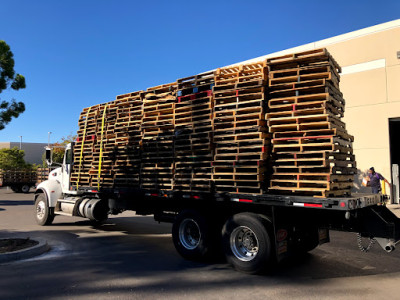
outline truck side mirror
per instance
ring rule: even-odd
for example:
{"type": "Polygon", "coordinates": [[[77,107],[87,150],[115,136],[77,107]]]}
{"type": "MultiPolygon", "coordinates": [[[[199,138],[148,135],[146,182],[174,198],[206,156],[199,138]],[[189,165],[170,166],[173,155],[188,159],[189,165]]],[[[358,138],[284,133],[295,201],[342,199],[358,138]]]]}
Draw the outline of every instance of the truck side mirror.
{"type": "Polygon", "coordinates": [[[50,166],[52,165],[52,152],[51,148],[46,147],[45,151],[46,159],[47,164],[50,166]]]}

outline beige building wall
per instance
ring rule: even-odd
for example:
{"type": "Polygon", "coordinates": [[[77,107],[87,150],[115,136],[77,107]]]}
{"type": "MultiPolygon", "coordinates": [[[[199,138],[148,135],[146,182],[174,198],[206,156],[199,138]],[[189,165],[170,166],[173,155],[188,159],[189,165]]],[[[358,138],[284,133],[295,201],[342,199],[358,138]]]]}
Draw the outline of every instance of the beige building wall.
{"type": "MultiPolygon", "coordinates": [[[[25,152],[25,156],[24,158],[26,162],[33,164],[42,164],[42,156],[45,151],[45,147],[48,145],[44,143],[26,143],[22,142],[21,147],[25,152]]],[[[19,148],[21,143],[17,142],[0,142],[0,149],[7,148],[5,149],[10,149],[15,147],[19,148]]]]}
{"type": "Polygon", "coordinates": [[[342,67],[342,71],[340,87],[346,101],[345,121],[349,132],[355,136],[354,147],[358,167],[362,172],[372,166],[390,181],[391,175],[391,170],[389,140],[389,118],[400,117],[400,61],[397,57],[397,53],[400,49],[400,25],[389,29],[364,35],[347,40],[338,42],[327,46],[328,50],[335,58],[342,67]]]}

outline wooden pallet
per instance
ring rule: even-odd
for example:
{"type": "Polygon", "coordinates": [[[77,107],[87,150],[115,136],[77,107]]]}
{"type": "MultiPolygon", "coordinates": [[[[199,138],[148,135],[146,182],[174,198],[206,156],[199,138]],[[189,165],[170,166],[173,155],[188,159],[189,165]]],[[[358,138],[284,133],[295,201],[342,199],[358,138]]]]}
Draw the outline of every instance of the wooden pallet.
{"type": "Polygon", "coordinates": [[[328,61],[336,68],[338,73],[341,73],[341,69],[337,62],[333,58],[329,53],[325,47],[318,49],[300,52],[271,58],[267,59],[267,63],[269,71],[270,72],[283,69],[287,69],[304,65],[308,65],[309,66],[313,65],[317,65],[328,61]]]}
{"type": "Polygon", "coordinates": [[[183,78],[177,80],[177,96],[183,96],[197,93],[212,89],[214,84],[214,80],[215,76],[213,71],[183,78]]]}

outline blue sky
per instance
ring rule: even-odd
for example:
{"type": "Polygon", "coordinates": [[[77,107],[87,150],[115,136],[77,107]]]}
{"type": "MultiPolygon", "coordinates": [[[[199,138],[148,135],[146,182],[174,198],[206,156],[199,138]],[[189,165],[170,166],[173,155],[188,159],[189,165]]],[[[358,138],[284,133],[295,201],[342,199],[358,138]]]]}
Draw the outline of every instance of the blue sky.
{"type": "Polygon", "coordinates": [[[26,104],[26,111],[0,132],[0,141],[18,141],[21,135],[24,142],[47,142],[48,132],[52,131],[51,142],[61,141],[61,137],[76,133],[78,117],[82,109],[95,104],[114,100],[116,95],[140,90],[219,67],[292,47],[386,22],[400,18],[400,1],[340,1],[251,1],[206,1],[130,1],[82,0],[58,1],[0,0],[0,39],[10,44],[16,63],[15,71],[26,76],[27,87],[24,91],[0,93],[0,99],[8,100],[13,97],[26,104]]]}

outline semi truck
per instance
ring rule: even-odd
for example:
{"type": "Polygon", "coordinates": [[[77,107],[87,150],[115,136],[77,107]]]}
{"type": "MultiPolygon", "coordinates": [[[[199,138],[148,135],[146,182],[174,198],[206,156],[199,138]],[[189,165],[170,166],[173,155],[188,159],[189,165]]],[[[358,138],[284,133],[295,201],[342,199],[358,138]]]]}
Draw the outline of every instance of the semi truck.
{"type": "MultiPolygon", "coordinates": [[[[195,260],[203,260],[224,253],[228,262],[237,270],[252,274],[261,272],[276,263],[288,257],[310,251],[321,244],[329,242],[329,230],[356,232],[359,236],[376,240],[385,251],[392,252],[400,239],[400,221],[384,204],[383,196],[379,194],[355,194],[351,197],[318,198],[314,197],[271,194],[256,195],[250,194],[223,194],[193,193],[128,188],[108,189],[100,189],[96,187],[73,189],[70,182],[70,176],[73,163],[73,142],[66,147],[62,166],[49,173],[49,179],[38,185],[35,194],[35,215],[37,223],[41,225],[50,225],[57,215],[86,217],[94,222],[101,222],[107,219],[110,214],[115,215],[127,210],[135,211],[139,215],[153,215],[156,222],[172,222],[172,239],[178,253],[186,259],[195,260]]],[[[50,160],[52,149],[46,149],[46,156],[50,160]]],[[[360,244],[361,249],[365,251],[367,247],[360,244]]]]}
{"type": "MultiPolygon", "coordinates": [[[[400,221],[384,204],[385,200],[381,194],[350,194],[357,168],[352,146],[354,138],[348,133],[343,120],[345,102],[339,89],[340,67],[324,48],[269,59],[265,61],[228,67],[178,80],[172,83],[118,96],[116,100],[84,109],[79,119],[78,139],[66,147],[62,166],[50,172],[49,179],[38,185],[35,194],[35,214],[38,225],[50,225],[57,215],[84,217],[98,223],[127,210],[135,211],[137,215],[153,215],[156,222],[172,222],[172,239],[177,252],[186,259],[203,260],[224,254],[228,262],[237,270],[248,273],[259,273],[288,257],[305,253],[324,243],[329,242],[329,230],[338,230],[358,233],[359,248],[367,252],[375,240],[388,252],[393,251],[400,238],[400,221]],[[362,245],[363,237],[371,240],[368,245],[362,245]]],[[[51,149],[46,149],[46,158],[51,165],[51,149]]]]}

